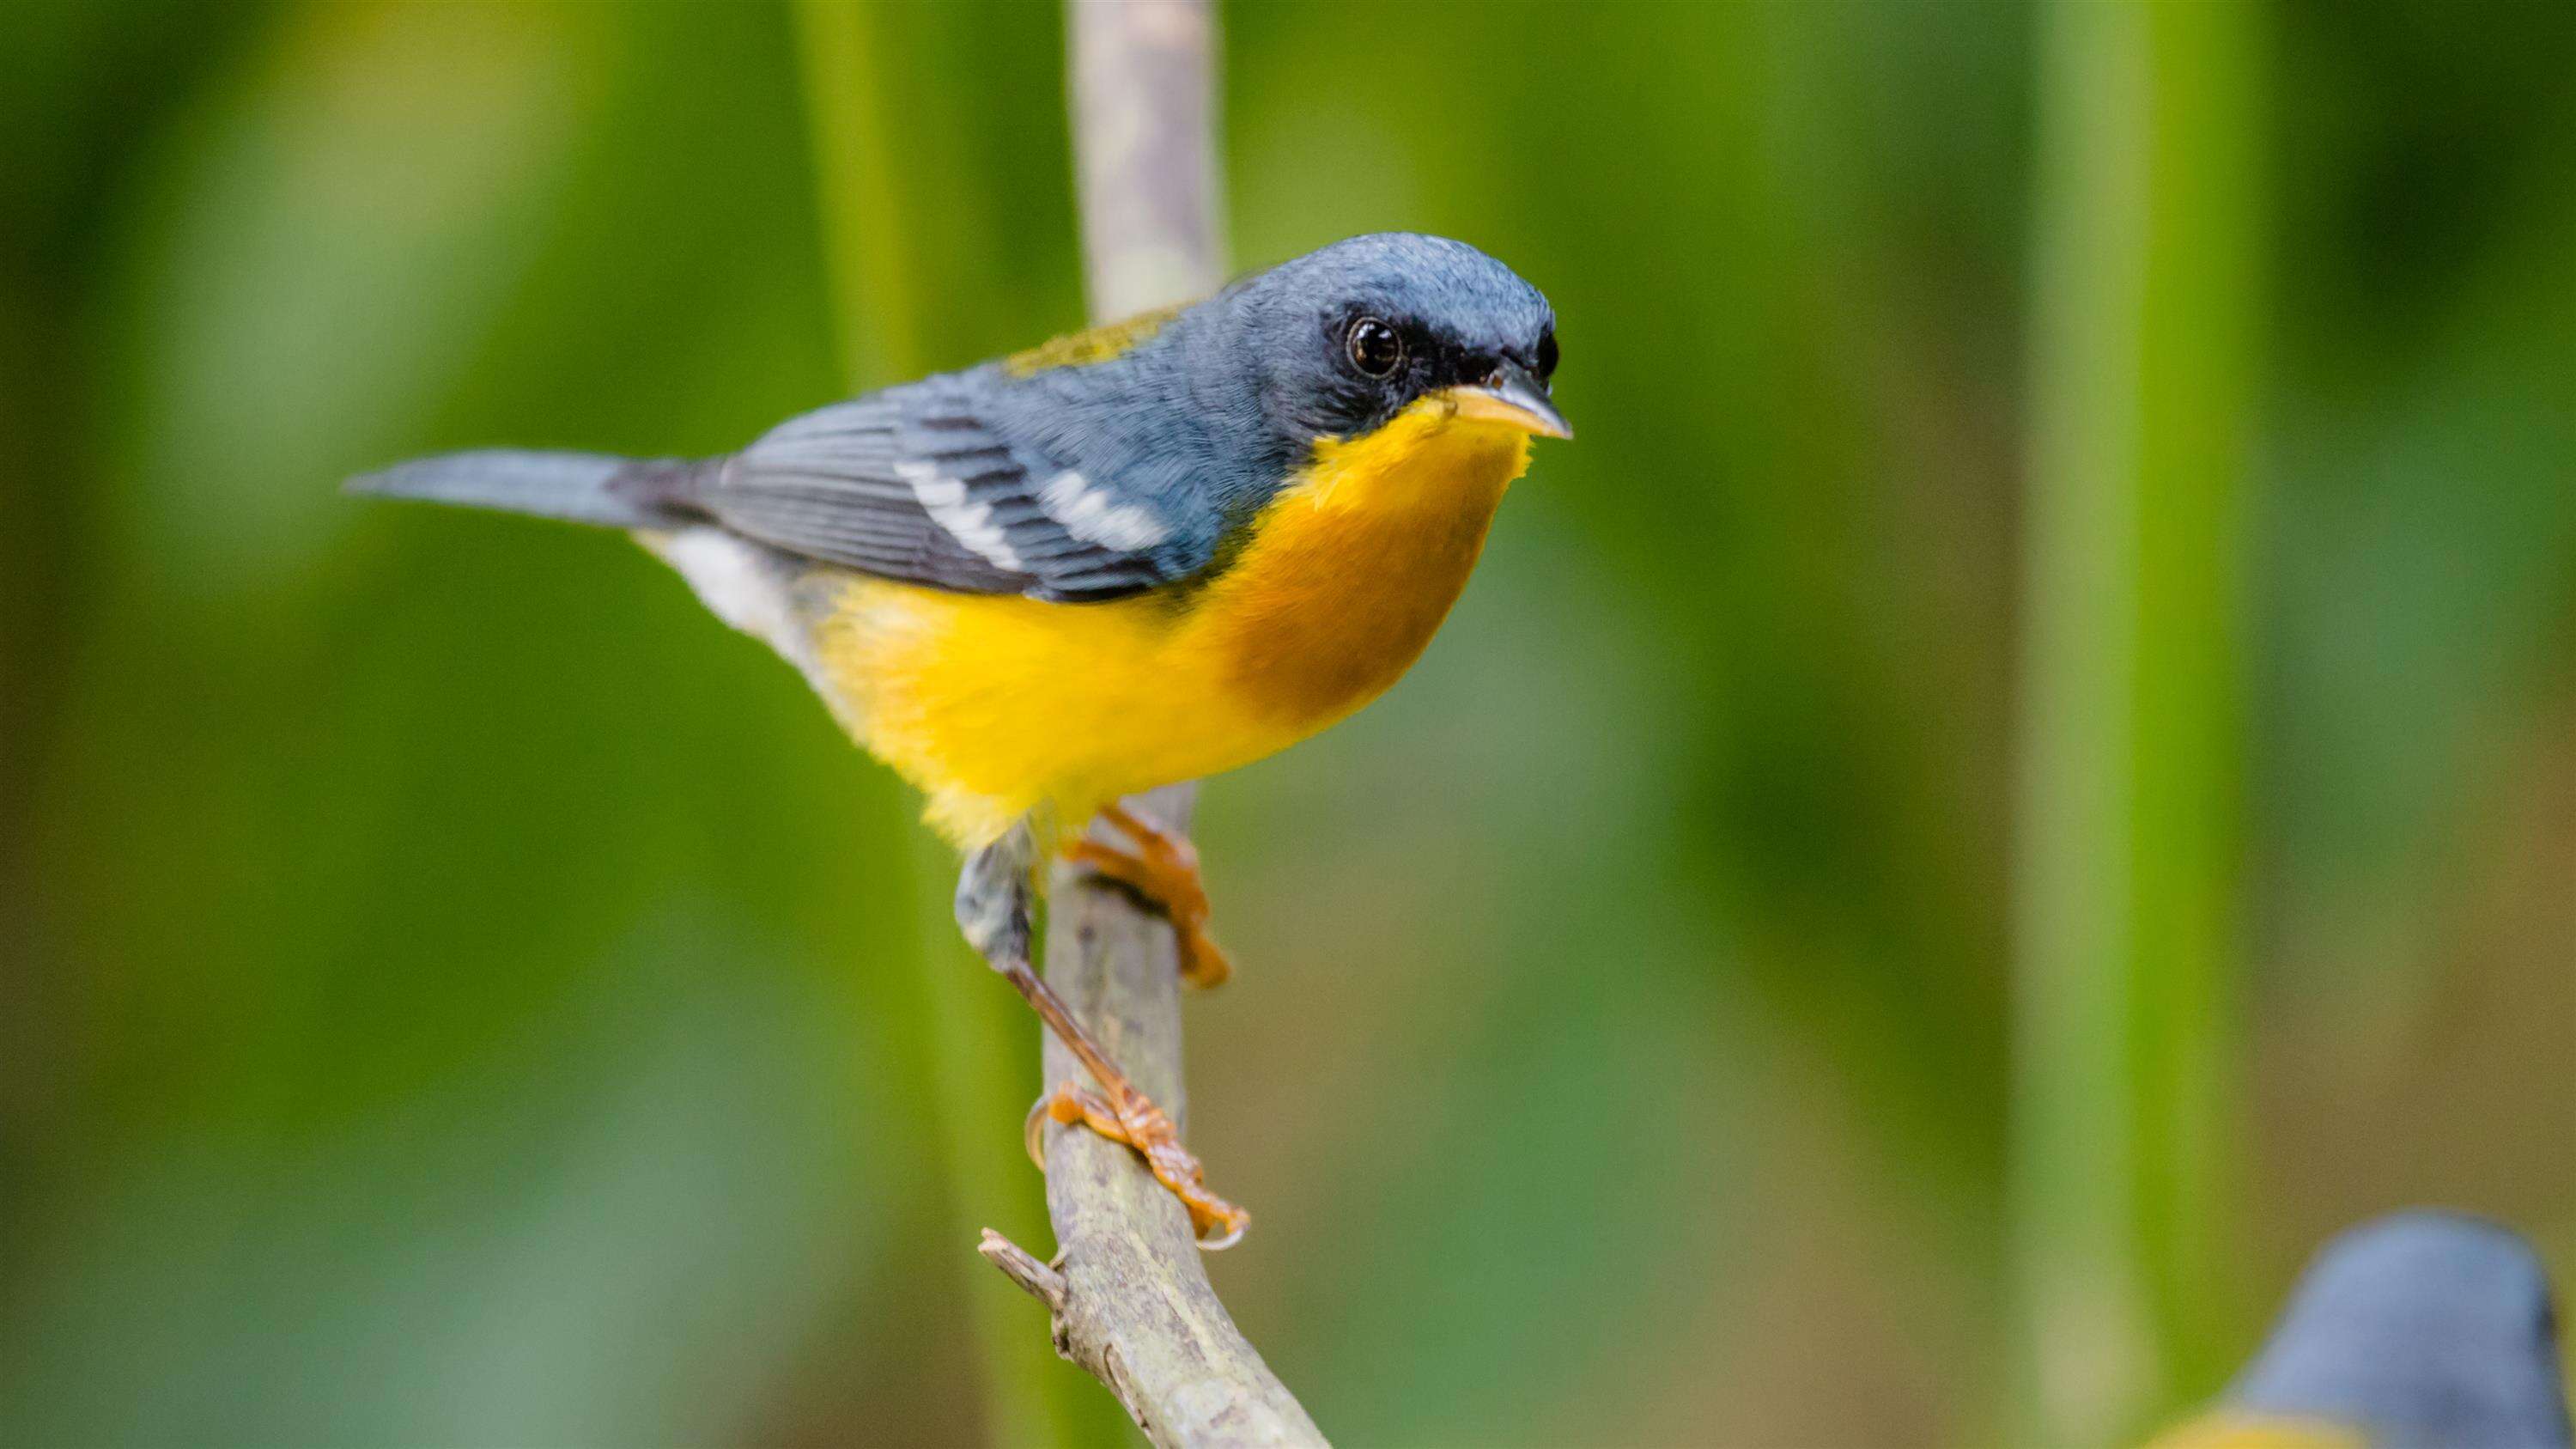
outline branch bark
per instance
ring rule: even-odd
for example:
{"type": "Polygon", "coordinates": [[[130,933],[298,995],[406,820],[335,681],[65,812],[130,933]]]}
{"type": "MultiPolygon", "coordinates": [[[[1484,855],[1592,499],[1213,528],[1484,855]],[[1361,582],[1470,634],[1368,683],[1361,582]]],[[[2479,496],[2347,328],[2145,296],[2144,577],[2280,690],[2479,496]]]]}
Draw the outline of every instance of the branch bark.
{"type": "MultiPolygon", "coordinates": [[[[978,1251],[1049,1308],[1057,1351],[1100,1378],[1158,1446],[1323,1446],[1321,1432],[1237,1329],[1210,1286],[1185,1212],[1128,1149],[1084,1130],[1047,1126],[1048,1210],[1060,1252],[1045,1264],[988,1230],[978,1251]]],[[[1210,293],[1221,280],[1224,250],[1215,148],[1214,17],[1208,0],[1067,0],[1073,120],[1091,311],[1103,321],[1210,293]]],[[[1171,930],[1119,892],[1060,866],[1051,882],[1045,976],[1142,1090],[1185,1123],[1177,965],[1171,930]]],[[[1129,802],[1140,814],[1164,826],[1187,826],[1196,786],[1178,785],[1129,802]]],[[[1043,1051],[1048,1083],[1081,1076],[1073,1056],[1049,1035],[1043,1051]]]]}

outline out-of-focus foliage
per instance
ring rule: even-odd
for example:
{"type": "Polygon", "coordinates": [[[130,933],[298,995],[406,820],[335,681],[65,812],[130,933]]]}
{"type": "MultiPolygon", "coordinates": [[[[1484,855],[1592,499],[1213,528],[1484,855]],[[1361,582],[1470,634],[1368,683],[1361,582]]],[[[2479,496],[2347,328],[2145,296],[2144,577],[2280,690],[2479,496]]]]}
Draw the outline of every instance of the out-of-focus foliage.
{"type": "MultiPolygon", "coordinates": [[[[549,525],[344,501],[341,474],[423,450],[505,440],[674,453],[720,450],[840,386],[795,23],[767,5],[38,4],[0,11],[0,1436],[23,1443],[954,1441],[983,1433],[973,1228],[1033,1222],[1034,1173],[1004,1202],[960,1199],[929,1107],[939,1015],[923,984],[946,887],[890,781],[847,749],[796,680],[624,541],[549,525]]],[[[1522,269],[1558,304],[1577,445],[1542,449],[1453,624],[1407,683],[1347,727],[1208,790],[1201,834],[1239,979],[1191,1006],[1193,1142],[1261,1227],[1214,1271],[1247,1330],[1322,1421],[1350,1443],[1961,1442],[2010,1422],[2011,880],[2022,530],[2034,231],[2041,17],[2020,7],[1239,5],[1228,10],[1228,156],[1238,258],[1248,265],[1386,226],[1458,234],[1522,269]]],[[[2296,5],[2271,8],[2257,95],[2266,217],[2245,538],[2240,1025],[2230,1061],[2249,1159],[2229,1220],[2250,1315],[2332,1226],[2428,1198],[2503,1214],[2576,1269],[2576,969],[2576,15],[2566,8],[2296,5]]],[[[863,356],[953,366],[1079,322],[1056,22],[1047,8],[988,3],[888,23],[909,237],[905,314],[932,324],[863,356]]],[[[2157,1384],[2168,1404],[2212,1387],[2188,1364],[2157,1384]]],[[[1034,1050],[992,1069],[1034,1096],[1034,1050]]]]}

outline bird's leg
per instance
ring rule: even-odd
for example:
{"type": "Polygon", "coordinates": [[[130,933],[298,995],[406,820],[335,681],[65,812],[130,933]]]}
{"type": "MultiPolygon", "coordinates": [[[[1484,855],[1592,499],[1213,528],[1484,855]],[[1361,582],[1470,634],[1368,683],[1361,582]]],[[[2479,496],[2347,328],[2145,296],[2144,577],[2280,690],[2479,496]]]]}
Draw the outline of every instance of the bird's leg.
{"type": "Polygon", "coordinates": [[[1155,1177],[1183,1203],[1201,1246],[1214,1249],[1232,1245],[1248,1226],[1249,1213],[1205,1189],[1202,1165],[1180,1145],[1178,1131],[1166,1113],[1131,1083],[1063,1001],[1031,968],[1033,886],[1030,873],[1037,853],[1025,824],[1002,840],[971,855],[960,878],[955,904],[957,919],[971,946],[1018,991],[1099,1084],[1096,1092],[1069,1080],[1053,1088],[1031,1111],[1024,1126],[1031,1157],[1044,1167],[1043,1125],[1047,1120],[1084,1126],[1139,1153],[1155,1177]]]}
{"type": "Polygon", "coordinates": [[[1155,1177],[1178,1198],[1190,1216],[1194,1237],[1209,1251],[1232,1246],[1249,1226],[1249,1213],[1205,1188],[1202,1164],[1181,1145],[1177,1128],[1159,1106],[1130,1083],[1074,1019],[1064,1002],[1023,963],[1004,974],[1086,1067],[1102,1089],[1097,1094],[1070,1080],[1060,1083],[1033,1107],[1023,1128],[1033,1160],[1044,1166],[1044,1121],[1083,1125],[1102,1136],[1138,1151],[1155,1177]]]}
{"type": "Polygon", "coordinates": [[[1201,989],[1220,985],[1233,974],[1230,960],[1208,933],[1209,903],[1201,880],[1197,852],[1185,835],[1164,830],[1112,801],[1099,814],[1135,845],[1129,852],[1083,837],[1066,849],[1067,858],[1131,889],[1168,918],[1175,932],[1180,973],[1184,983],[1201,989]]]}

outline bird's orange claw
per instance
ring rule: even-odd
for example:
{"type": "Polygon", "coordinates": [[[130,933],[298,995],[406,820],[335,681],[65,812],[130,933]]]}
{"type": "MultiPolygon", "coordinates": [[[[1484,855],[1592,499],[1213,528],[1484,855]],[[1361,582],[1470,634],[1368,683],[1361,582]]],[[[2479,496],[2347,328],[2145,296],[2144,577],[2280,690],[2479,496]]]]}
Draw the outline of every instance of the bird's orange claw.
{"type": "Polygon", "coordinates": [[[1233,974],[1230,960],[1208,933],[1209,902],[1201,880],[1197,851],[1186,837],[1160,828],[1113,803],[1100,815],[1133,842],[1135,849],[1126,852],[1084,837],[1067,849],[1067,858],[1129,888],[1168,918],[1176,934],[1180,975],[1185,983],[1203,989],[1221,984],[1233,974]]]}
{"type": "Polygon", "coordinates": [[[1112,1099],[1067,1081],[1040,1099],[1026,1118],[1025,1138],[1032,1160],[1045,1167],[1044,1125],[1049,1122],[1083,1126],[1103,1137],[1130,1147],[1141,1156],[1155,1177],[1181,1202],[1190,1215],[1194,1235],[1203,1251],[1217,1251],[1236,1244],[1249,1226],[1250,1213],[1205,1189],[1202,1164],[1180,1145],[1178,1133],[1168,1116],[1143,1094],[1130,1091],[1112,1099]]]}

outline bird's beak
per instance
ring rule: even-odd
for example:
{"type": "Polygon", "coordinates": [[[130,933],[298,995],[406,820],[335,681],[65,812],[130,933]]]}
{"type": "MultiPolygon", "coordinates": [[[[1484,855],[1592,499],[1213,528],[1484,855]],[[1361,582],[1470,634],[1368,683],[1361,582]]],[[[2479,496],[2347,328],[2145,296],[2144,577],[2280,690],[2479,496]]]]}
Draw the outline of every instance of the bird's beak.
{"type": "Polygon", "coordinates": [[[1537,436],[1572,439],[1571,427],[1549,398],[1547,387],[1516,363],[1505,361],[1479,383],[1454,386],[1445,390],[1445,396],[1453,403],[1457,416],[1512,426],[1537,436]]]}

